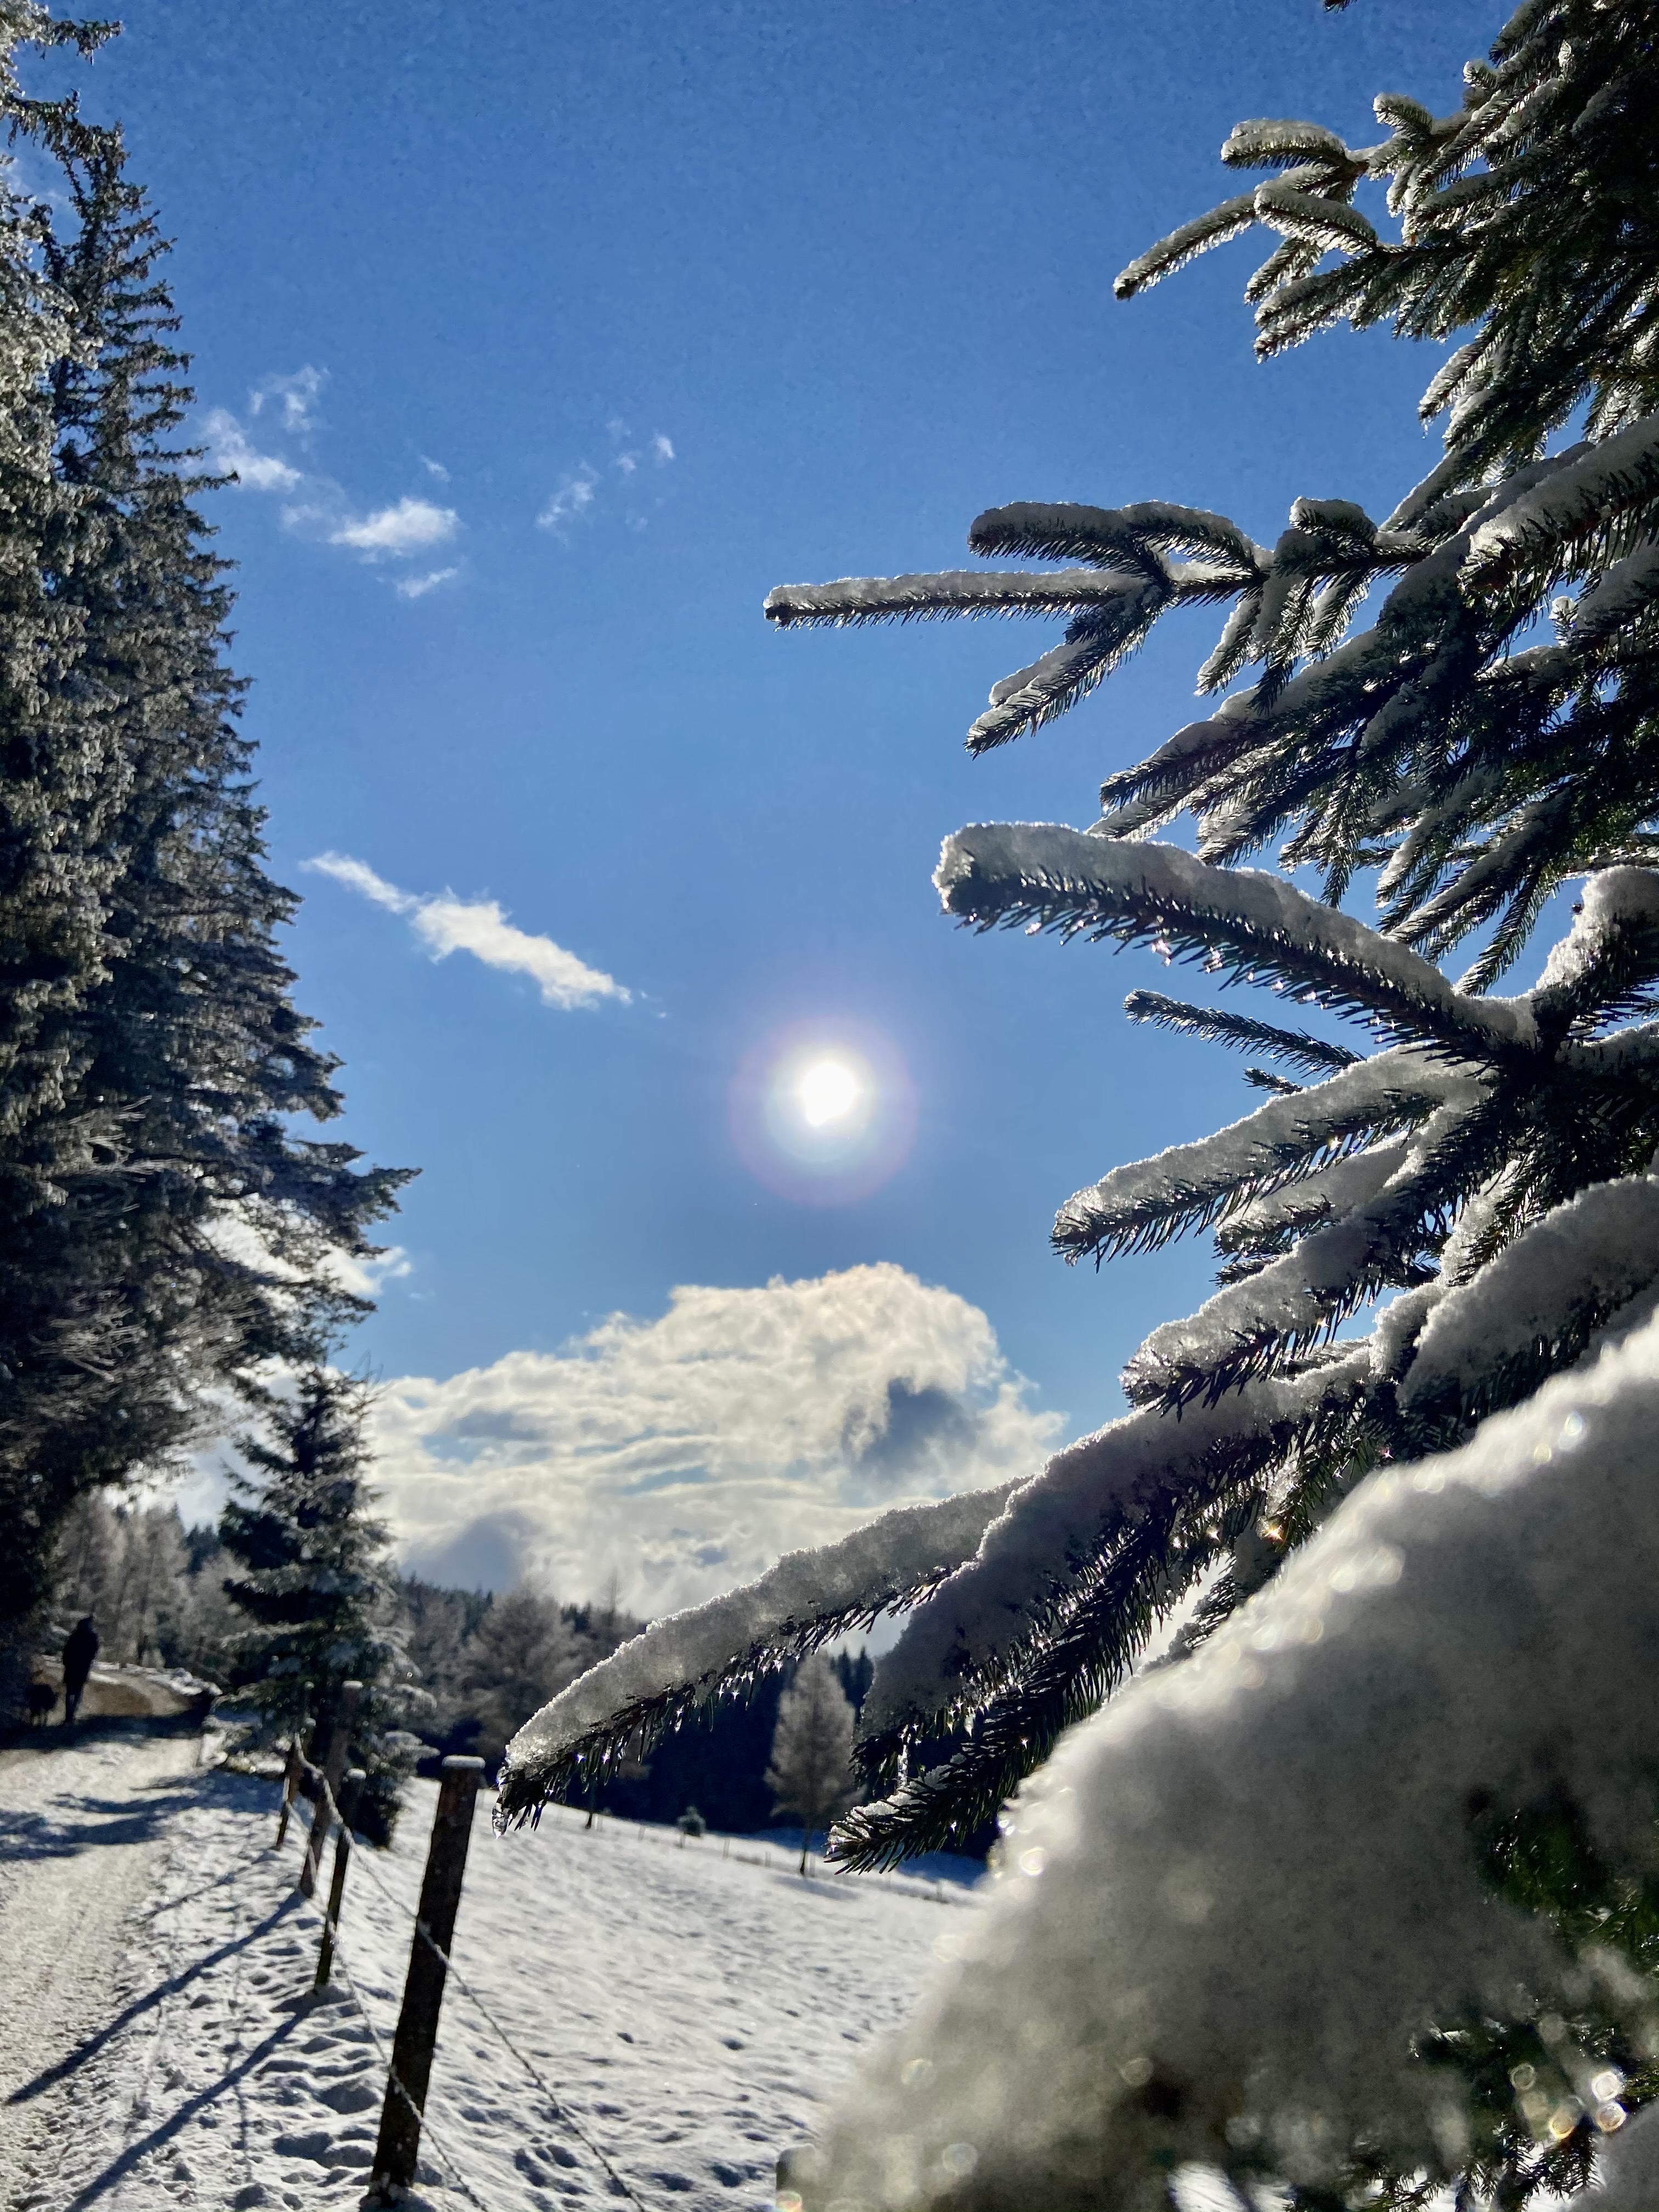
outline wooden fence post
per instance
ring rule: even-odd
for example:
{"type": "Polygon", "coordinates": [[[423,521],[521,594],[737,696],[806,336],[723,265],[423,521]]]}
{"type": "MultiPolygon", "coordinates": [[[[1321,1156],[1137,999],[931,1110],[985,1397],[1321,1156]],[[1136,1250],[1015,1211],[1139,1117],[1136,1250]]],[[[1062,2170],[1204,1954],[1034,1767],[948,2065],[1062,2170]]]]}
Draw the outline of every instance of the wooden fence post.
{"type": "Polygon", "coordinates": [[[485,1763],[480,1758],[450,1756],[441,1761],[441,1780],[374,2163],[368,2202],[393,2205],[414,2181],[424,2107],[447,1968],[445,1956],[449,1951],[463,1881],[475,1801],[485,1763]]]}
{"type": "Polygon", "coordinates": [[[361,1681],[349,1680],[341,1685],[340,1699],[324,1765],[322,1778],[326,1786],[326,1795],[319,1790],[299,1882],[300,1893],[308,1899],[313,1895],[318,1872],[349,1755],[350,1735],[362,1689],[361,1681]]]}
{"type": "Polygon", "coordinates": [[[359,1790],[366,1778],[365,1770],[353,1766],[343,1777],[339,1805],[340,1827],[336,1844],[330,1890],[313,1987],[319,1991],[327,1986],[330,1979],[336,1934],[341,1912],[343,1889],[352,1842],[351,1823],[359,1790]]]}
{"type": "Polygon", "coordinates": [[[284,1842],[294,1797],[303,1770],[304,1759],[300,1747],[300,1732],[297,1728],[290,1741],[284,1771],[283,1786],[275,1848],[279,1850],[284,1842]]]}

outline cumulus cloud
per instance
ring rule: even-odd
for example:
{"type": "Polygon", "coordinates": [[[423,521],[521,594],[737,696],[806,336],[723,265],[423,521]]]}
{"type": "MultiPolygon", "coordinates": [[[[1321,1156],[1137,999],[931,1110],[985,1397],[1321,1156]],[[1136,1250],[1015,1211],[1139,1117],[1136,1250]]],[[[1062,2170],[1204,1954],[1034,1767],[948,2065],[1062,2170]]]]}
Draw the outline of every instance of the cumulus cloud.
{"type": "Polygon", "coordinates": [[[234,474],[244,489],[263,491],[290,491],[301,485],[302,473],[278,457],[256,450],[236,417],[223,409],[215,409],[204,417],[203,426],[210,466],[216,474],[234,474]]]}
{"type": "Polygon", "coordinates": [[[302,435],[315,428],[315,406],[327,374],[307,363],[291,376],[269,375],[249,394],[250,410],[258,416],[270,404],[280,410],[283,429],[288,434],[302,435]]]}
{"type": "Polygon", "coordinates": [[[428,501],[406,495],[394,505],[384,507],[360,519],[342,522],[330,532],[330,542],[362,551],[373,560],[387,555],[397,559],[449,539],[459,527],[459,516],[454,510],[437,506],[428,501]]]}
{"type": "Polygon", "coordinates": [[[393,586],[398,597],[411,600],[422,598],[455,577],[459,572],[455,567],[450,566],[418,576],[399,579],[393,586]]]}
{"type": "Polygon", "coordinates": [[[624,1603],[649,1616],[698,1601],[759,1574],[785,1551],[838,1538],[879,1510],[1035,1471],[1056,1440],[1062,1417],[1031,1407],[1028,1382],[1010,1370],[983,1311],[889,1262],[757,1288],[678,1287],[659,1319],[615,1316],[556,1354],[520,1352],[443,1381],[406,1376],[386,1384],[374,1417],[378,1482],[406,1560],[421,1572],[500,1585],[531,1573],[573,1599],[601,1590],[615,1572],[624,1603]]]}
{"type": "Polygon", "coordinates": [[[406,892],[380,877],[368,864],[347,855],[328,851],[303,864],[404,918],[435,961],[458,951],[468,952],[489,967],[526,975],[537,984],[544,1004],[563,1010],[586,1006],[606,997],[629,1003],[632,994],[611,976],[590,966],[547,937],[530,934],[511,924],[499,903],[491,900],[462,900],[451,891],[428,896],[406,892]]]}

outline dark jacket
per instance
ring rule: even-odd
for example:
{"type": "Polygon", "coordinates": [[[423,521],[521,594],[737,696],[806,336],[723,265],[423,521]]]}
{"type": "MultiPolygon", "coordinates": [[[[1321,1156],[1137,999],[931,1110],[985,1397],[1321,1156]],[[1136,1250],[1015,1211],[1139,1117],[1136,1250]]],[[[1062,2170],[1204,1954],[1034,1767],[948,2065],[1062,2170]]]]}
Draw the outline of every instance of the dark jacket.
{"type": "Polygon", "coordinates": [[[100,1639],[92,1619],[89,1615],[82,1619],[71,1632],[63,1648],[63,1662],[65,1685],[77,1689],[84,1686],[100,1647],[100,1639]]]}

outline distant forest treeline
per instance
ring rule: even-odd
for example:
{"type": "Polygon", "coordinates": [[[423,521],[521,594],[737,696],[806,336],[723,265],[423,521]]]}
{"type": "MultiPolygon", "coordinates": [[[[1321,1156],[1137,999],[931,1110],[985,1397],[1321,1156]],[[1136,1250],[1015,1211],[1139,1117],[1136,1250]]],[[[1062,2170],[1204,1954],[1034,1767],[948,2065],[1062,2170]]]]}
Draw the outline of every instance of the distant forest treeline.
{"type": "MultiPolygon", "coordinates": [[[[509,1736],[542,1703],[645,1626],[610,1599],[569,1604],[527,1587],[497,1595],[447,1588],[410,1576],[395,1584],[397,1619],[389,1624],[408,1658],[405,1725],[428,1748],[428,1771],[446,1753],[476,1753],[495,1766],[509,1736]]],[[[237,1640],[246,1623],[223,1590],[233,1564],[211,1525],[186,1528],[173,1506],[118,1504],[96,1493],[77,1502],[61,1536],[52,1613],[58,1633],[86,1613],[96,1619],[105,1660],[184,1668],[227,1687],[237,1679],[237,1640]]],[[[654,1747],[645,1762],[631,1761],[599,1794],[599,1808],[623,1818],[666,1824],[694,1804],[711,1826],[735,1833],[765,1830],[775,1814],[765,1778],[781,1698],[793,1669],[759,1685],[751,1698],[690,1723],[654,1747]]],[[[854,1707],[860,1707],[874,1668],[864,1652],[839,1655],[832,1663],[854,1707]]]]}

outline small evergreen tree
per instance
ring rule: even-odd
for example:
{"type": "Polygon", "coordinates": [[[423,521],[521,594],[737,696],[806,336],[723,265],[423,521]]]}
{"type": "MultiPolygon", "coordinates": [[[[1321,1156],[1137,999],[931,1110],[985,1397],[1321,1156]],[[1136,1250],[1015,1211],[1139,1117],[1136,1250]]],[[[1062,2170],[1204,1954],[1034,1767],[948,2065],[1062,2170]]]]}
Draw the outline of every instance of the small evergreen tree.
{"type": "Polygon", "coordinates": [[[816,1653],[805,1661],[781,1699],[766,1779],[778,1813],[793,1813],[801,1819],[803,1832],[799,1871],[804,1874],[811,1838],[851,1804],[858,1792],[851,1765],[854,1720],[854,1709],[830,1662],[816,1653]]]}
{"type": "Polygon", "coordinates": [[[242,1571],[225,1577],[225,1589],[249,1622],[234,1639],[235,1703],[253,1709],[270,1737],[311,1735],[313,1758],[322,1756],[340,1706],[341,1686],[354,1678],[364,1686],[352,1728],[351,1758],[367,1772],[355,1825],[378,1842],[389,1838],[416,1745],[403,1724],[415,1690],[397,1620],[396,1586],[385,1524],[375,1517],[363,1420],[373,1394],[365,1383],[317,1365],[300,1373],[290,1394],[265,1393],[262,1428],[237,1440],[250,1473],[232,1474],[234,1496],[219,1523],[222,1545],[242,1571]]]}

